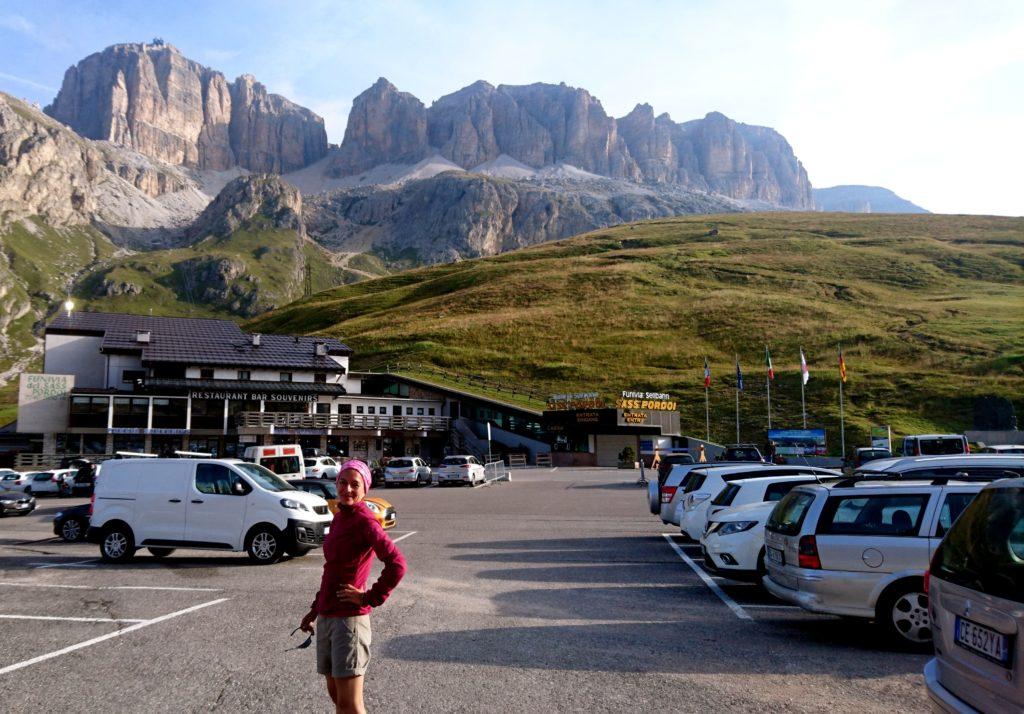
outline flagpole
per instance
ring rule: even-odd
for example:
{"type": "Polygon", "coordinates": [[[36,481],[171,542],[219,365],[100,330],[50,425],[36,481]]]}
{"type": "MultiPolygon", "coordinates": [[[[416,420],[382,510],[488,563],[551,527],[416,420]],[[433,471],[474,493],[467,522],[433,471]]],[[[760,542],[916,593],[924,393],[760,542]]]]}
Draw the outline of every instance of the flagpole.
{"type": "Polygon", "coordinates": [[[706,416],[706,439],[710,444],[710,428],[709,405],[709,390],[707,386],[705,388],[706,416]]]}
{"type": "Polygon", "coordinates": [[[802,416],[803,422],[803,429],[806,430],[807,426],[806,407],[805,400],[805,381],[804,366],[806,359],[804,356],[801,348],[800,352],[801,356],[801,372],[800,376],[801,390],[802,416]]]}
{"type": "Polygon", "coordinates": [[[770,388],[771,380],[766,373],[767,400],[768,429],[771,430],[771,397],[770,388]]]}
{"type": "MultiPolygon", "coordinates": [[[[839,399],[841,426],[841,456],[845,461],[845,431],[844,408],[843,388],[844,378],[841,370],[839,385],[839,399]]],[[[842,369],[845,369],[842,359],[841,345],[839,345],[840,362],[842,369]]]]}
{"type": "Polygon", "coordinates": [[[738,359],[738,355],[736,355],[737,374],[736,393],[736,444],[740,443],[740,431],[739,408],[740,381],[738,359]]]}

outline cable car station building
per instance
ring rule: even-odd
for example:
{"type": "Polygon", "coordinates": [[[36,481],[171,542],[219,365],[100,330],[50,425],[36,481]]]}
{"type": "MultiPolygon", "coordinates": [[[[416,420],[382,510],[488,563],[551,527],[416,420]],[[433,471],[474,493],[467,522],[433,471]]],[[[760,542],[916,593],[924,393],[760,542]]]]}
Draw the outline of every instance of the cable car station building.
{"type": "Polygon", "coordinates": [[[120,451],[168,453],[178,450],[210,452],[220,456],[237,456],[249,445],[293,443],[335,454],[374,460],[382,455],[440,455],[448,442],[450,422],[445,395],[407,384],[349,372],[350,347],[331,338],[244,333],[233,321],[87,312],[58,314],[44,332],[44,374],[22,374],[19,395],[18,432],[42,434],[42,455],[108,455],[120,451]]]}

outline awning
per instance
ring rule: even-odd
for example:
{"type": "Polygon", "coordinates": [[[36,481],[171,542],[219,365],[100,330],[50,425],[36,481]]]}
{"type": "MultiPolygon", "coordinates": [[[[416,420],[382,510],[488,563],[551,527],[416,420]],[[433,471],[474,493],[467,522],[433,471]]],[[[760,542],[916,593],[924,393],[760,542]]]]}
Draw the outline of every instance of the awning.
{"type": "Polygon", "coordinates": [[[343,395],[347,393],[343,385],[311,382],[286,382],[243,380],[215,380],[160,378],[148,378],[143,381],[143,387],[150,392],[170,389],[196,392],[211,393],[208,398],[231,398],[229,394],[245,393],[276,394],[335,395],[343,395]],[[217,394],[226,395],[221,397],[217,394]]]}

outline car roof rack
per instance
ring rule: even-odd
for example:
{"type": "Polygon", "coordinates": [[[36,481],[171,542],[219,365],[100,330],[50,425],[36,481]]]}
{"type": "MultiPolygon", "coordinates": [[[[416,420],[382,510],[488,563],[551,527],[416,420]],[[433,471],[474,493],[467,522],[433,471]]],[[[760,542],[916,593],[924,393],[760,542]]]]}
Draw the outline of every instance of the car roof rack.
{"type": "Polygon", "coordinates": [[[1021,475],[1011,470],[1005,470],[1002,475],[972,475],[966,472],[959,472],[955,474],[938,476],[915,476],[913,472],[858,471],[858,475],[844,477],[838,480],[833,486],[838,488],[851,487],[864,482],[911,482],[926,481],[933,485],[947,485],[950,481],[963,482],[989,483],[1004,478],[1017,478],[1021,475]]]}

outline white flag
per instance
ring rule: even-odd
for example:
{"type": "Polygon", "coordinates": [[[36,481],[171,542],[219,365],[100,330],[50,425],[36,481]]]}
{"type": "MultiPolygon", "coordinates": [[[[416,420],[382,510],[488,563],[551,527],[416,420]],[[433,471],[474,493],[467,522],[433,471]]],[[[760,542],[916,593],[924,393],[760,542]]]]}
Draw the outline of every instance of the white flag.
{"type": "Polygon", "coordinates": [[[808,382],[810,377],[807,363],[803,352],[801,347],[800,352],[800,356],[802,379],[803,384],[806,385],[808,382]]]}

